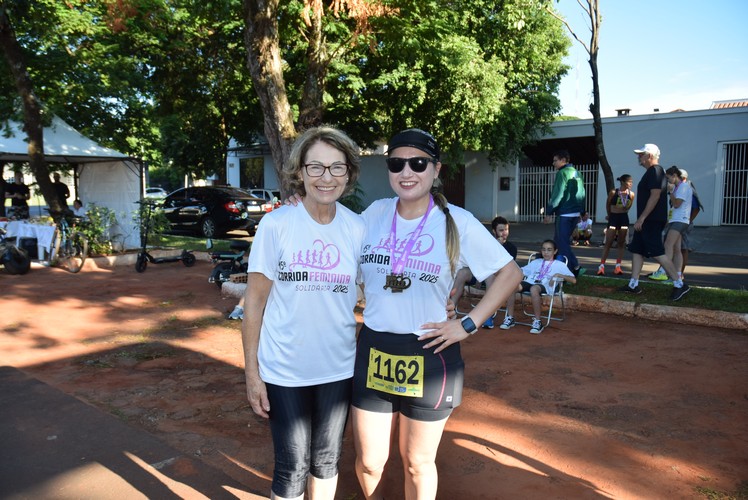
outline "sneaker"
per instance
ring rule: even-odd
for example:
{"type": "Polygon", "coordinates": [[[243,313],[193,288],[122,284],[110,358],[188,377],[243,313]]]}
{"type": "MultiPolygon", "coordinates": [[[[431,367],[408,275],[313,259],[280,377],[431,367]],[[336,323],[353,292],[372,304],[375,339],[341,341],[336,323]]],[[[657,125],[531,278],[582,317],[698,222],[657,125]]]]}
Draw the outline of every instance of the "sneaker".
{"type": "Polygon", "coordinates": [[[530,333],[533,334],[540,334],[544,328],[540,320],[536,319],[534,319],[532,323],[532,328],[531,326],[530,333]]]}
{"type": "Polygon", "coordinates": [[[576,278],[577,277],[584,275],[586,273],[586,269],[581,267],[581,266],[576,267],[578,268],[572,269],[572,272],[576,278]]]}
{"type": "Polygon", "coordinates": [[[674,302],[679,300],[690,291],[690,288],[685,282],[681,288],[674,288],[672,293],[671,298],[674,302]]]}
{"type": "Polygon", "coordinates": [[[605,268],[604,264],[601,264],[598,269],[597,274],[599,276],[604,276],[605,274],[605,268]]]}
{"type": "Polygon", "coordinates": [[[228,319],[235,320],[243,320],[243,309],[242,307],[237,305],[230,314],[229,313],[228,319]]]}
{"type": "Polygon", "coordinates": [[[515,326],[515,321],[513,317],[509,316],[504,319],[504,320],[500,326],[501,329],[506,330],[507,330],[515,326]]]}
{"type": "Polygon", "coordinates": [[[647,278],[657,281],[665,281],[669,279],[665,270],[661,268],[647,276],[649,277],[647,278]]]}
{"type": "Polygon", "coordinates": [[[493,329],[494,327],[494,323],[493,319],[495,316],[495,312],[494,315],[490,317],[483,323],[482,328],[493,329]]]}
{"type": "Polygon", "coordinates": [[[625,292],[633,294],[641,294],[643,291],[641,287],[637,286],[633,288],[632,289],[629,285],[625,285],[623,286],[618,288],[617,291],[621,292],[625,292]]]}
{"type": "Polygon", "coordinates": [[[584,243],[585,246],[590,246],[590,242],[589,240],[585,240],[584,243]]]}
{"type": "Polygon", "coordinates": [[[623,273],[622,269],[621,268],[620,264],[618,264],[615,266],[614,273],[616,275],[622,275],[623,273]]]}

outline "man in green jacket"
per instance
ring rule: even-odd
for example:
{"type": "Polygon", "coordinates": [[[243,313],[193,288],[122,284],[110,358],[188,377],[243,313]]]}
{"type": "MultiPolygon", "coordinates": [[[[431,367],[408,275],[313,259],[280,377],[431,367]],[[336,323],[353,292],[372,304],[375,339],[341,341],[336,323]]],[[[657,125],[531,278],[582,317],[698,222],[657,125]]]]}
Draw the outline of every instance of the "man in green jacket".
{"type": "Polygon", "coordinates": [[[581,268],[571,246],[571,236],[585,206],[586,195],[583,180],[580,174],[570,162],[570,153],[566,150],[559,150],[553,154],[553,165],[556,171],[552,193],[545,210],[545,216],[544,220],[546,224],[552,221],[552,215],[556,215],[554,236],[554,240],[558,249],[558,254],[566,256],[568,260],[568,266],[576,276],[584,272],[581,268]]]}

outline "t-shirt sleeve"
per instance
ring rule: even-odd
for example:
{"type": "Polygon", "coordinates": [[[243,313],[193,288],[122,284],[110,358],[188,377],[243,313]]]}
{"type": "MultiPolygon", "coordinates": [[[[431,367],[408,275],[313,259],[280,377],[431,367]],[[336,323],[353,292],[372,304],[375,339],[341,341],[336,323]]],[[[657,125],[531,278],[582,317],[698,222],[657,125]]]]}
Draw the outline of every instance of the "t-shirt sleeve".
{"type": "Polygon", "coordinates": [[[262,218],[257,230],[252,246],[248,261],[248,273],[253,272],[260,273],[272,281],[276,280],[275,269],[277,269],[279,232],[280,224],[280,217],[270,216],[272,212],[262,218]]]}

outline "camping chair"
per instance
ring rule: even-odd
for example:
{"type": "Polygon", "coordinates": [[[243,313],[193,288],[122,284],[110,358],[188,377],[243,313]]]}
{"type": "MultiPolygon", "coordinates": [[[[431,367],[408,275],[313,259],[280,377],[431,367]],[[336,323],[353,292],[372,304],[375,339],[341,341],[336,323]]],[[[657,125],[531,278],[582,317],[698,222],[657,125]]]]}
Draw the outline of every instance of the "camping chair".
{"type": "MultiPolygon", "coordinates": [[[[553,294],[541,293],[541,298],[545,310],[541,314],[541,320],[544,324],[544,328],[548,326],[551,320],[558,321],[565,321],[565,305],[563,289],[564,281],[561,281],[556,284],[555,290],[553,294]],[[561,315],[558,315],[556,302],[557,298],[560,302],[561,315]],[[554,308],[556,309],[557,315],[553,316],[554,308]]],[[[520,292],[520,307],[524,315],[531,318],[535,316],[532,309],[531,292],[520,292]]],[[[540,253],[532,253],[528,259],[528,264],[534,260],[542,257],[540,253]]],[[[562,255],[562,261],[568,266],[568,259],[562,255]]],[[[517,321],[516,324],[531,325],[531,323],[517,321]]]]}

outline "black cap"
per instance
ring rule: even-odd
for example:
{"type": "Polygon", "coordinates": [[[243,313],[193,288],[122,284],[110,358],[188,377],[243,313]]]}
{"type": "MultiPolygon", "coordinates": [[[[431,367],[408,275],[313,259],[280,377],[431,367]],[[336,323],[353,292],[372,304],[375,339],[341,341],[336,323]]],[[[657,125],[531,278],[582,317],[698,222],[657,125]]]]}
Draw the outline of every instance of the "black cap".
{"type": "Polygon", "coordinates": [[[420,129],[412,128],[400,132],[391,138],[388,145],[388,154],[393,150],[399,147],[413,147],[423,151],[437,160],[441,159],[439,146],[435,138],[429,133],[420,129]]]}

